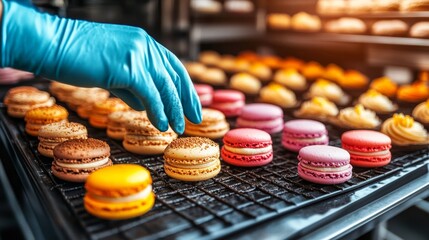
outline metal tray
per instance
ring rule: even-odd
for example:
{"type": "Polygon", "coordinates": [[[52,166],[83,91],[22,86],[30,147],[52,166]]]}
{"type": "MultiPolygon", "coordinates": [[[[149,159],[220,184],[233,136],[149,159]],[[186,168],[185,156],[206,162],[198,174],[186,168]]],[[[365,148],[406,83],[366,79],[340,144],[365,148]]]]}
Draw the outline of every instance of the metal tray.
{"type": "MultiPolygon", "coordinates": [[[[281,148],[281,134],[273,134],[274,161],[267,166],[255,168],[243,168],[222,164],[221,173],[213,179],[195,183],[186,183],[169,178],[164,172],[162,156],[140,156],[125,151],[120,142],[108,138],[103,130],[95,129],[71,111],[69,120],[79,122],[87,126],[90,136],[106,141],[111,146],[111,158],[114,163],[137,163],[149,169],[153,178],[153,185],[156,196],[156,203],[153,209],[141,217],[120,221],[109,221],[96,218],[86,212],[83,205],[83,198],[85,191],[82,184],[65,182],[53,176],[51,170],[51,159],[41,156],[37,151],[38,140],[26,134],[24,129],[25,125],[23,121],[8,117],[4,105],[0,112],[0,129],[7,137],[2,141],[16,157],[14,164],[21,167],[21,173],[31,180],[29,188],[33,188],[47,215],[58,225],[63,236],[69,238],[110,239],[156,239],[160,238],[173,239],[208,239],[219,238],[267,220],[361,187],[390,176],[406,167],[429,159],[429,149],[406,152],[393,152],[392,163],[384,167],[368,169],[354,168],[352,179],[343,184],[329,186],[313,184],[305,181],[297,176],[297,163],[296,154],[281,148]]],[[[338,134],[328,126],[330,133],[330,145],[340,146],[338,134]]]]}

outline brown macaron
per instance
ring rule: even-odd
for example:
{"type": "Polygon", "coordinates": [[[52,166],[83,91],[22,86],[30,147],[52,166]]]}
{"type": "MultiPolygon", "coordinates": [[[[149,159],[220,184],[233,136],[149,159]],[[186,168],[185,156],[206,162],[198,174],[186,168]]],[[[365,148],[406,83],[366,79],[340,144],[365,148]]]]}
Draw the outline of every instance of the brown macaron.
{"type": "Polygon", "coordinates": [[[147,155],[162,154],[164,150],[173,140],[177,138],[177,134],[169,128],[166,132],[161,132],[152,125],[147,118],[136,118],[131,121],[127,122],[125,126],[126,130],[126,133],[124,137],[123,144],[124,147],[127,151],[138,154],[147,155]]]}
{"type": "Polygon", "coordinates": [[[73,139],[86,139],[88,134],[85,126],[81,124],[73,122],[56,122],[54,123],[48,124],[41,127],[38,133],[38,137],[39,141],[38,150],[41,155],[48,157],[53,158],[53,150],[56,146],[62,142],[73,139]]]}
{"type": "Polygon", "coordinates": [[[51,169],[53,174],[57,177],[63,180],[73,182],[85,182],[86,178],[94,171],[101,168],[112,165],[112,161],[110,159],[110,146],[105,142],[97,139],[89,138],[87,139],[74,139],[63,142],[56,146],[53,151],[54,159],[51,169]]]}

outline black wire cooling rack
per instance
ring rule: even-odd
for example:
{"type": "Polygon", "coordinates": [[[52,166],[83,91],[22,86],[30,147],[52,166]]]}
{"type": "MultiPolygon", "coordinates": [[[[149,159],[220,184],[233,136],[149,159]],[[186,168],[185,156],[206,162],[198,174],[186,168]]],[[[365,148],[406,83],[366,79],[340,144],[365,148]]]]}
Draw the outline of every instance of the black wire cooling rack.
{"type": "MultiPolygon", "coordinates": [[[[90,239],[205,239],[218,238],[288,212],[294,211],[308,205],[366,185],[391,175],[409,165],[429,159],[429,148],[407,152],[394,152],[392,162],[385,167],[365,169],[354,167],[353,176],[347,183],[336,185],[319,185],[307,182],[298,177],[296,153],[289,152],[281,147],[281,134],[272,135],[273,140],[274,156],[273,162],[263,167],[251,168],[243,168],[222,164],[222,169],[219,175],[210,180],[194,183],[183,182],[169,178],[164,172],[162,156],[140,156],[125,151],[120,142],[108,138],[103,130],[95,129],[71,112],[69,120],[86,124],[90,136],[106,141],[111,146],[111,158],[114,163],[133,163],[141,165],[149,169],[153,178],[153,188],[156,195],[156,203],[152,210],[143,216],[127,220],[117,221],[103,220],[92,216],[85,211],[83,204],[84,189],[82,184],[65,182],[53,176],[50,169],[52,160],[42,156],[37,152],[37,139],[29,136],[25,133],[23,121],[10,118],[6,114],[6,109],[2,108],[0,114],[0,123],[9,126],[6,130],[20,153],[20,160],[28,171],[34,175],[36,180],[48,189],[44,194],[52,195],[49,199],[56,199],[48,204],[59,206],[67,210],[72,219],[68,219],[64,213],[57,213],[57,217],[76,225],[77,229],[90,239]]],[[[330,145],[340,146],[339,138],[334,129],[330,129],[330,145]]]]}

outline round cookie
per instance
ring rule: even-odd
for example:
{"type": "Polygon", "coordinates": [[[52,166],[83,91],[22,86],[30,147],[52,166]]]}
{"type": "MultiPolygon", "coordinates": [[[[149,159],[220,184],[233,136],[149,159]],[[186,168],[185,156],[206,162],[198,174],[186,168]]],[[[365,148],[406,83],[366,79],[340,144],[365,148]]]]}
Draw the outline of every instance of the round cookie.
{"type": "Polygon", "coordinates": [[[53,106],[55,103],[55,99],[49,95],[49,93],[42,91],[22,91],[9,95],[7,103],[7,111],[10,116],[18,118],[23,118],[28,110],[35,108],[49,106],[53,106]]]}
{"type": "Polygon", "coordinates": [[[58,105],[54,105],[50,107],[43,107],[35,108],[30,110],[26,113],[25,118],[26,124],[25,129],[28,134],[32,136],[38,136],[39,129],[43,126],[55,122],[67,122],[68,112],[64,107],[58,105]]]}
{"type": "Polygon", "coordinates": [[[339,184],[348,181],[352,176],[352,167],[350,164],[350,154],[345,150],[337,147],[321,145],[314,145],[302,148],[299,152],[298,159],[299,160],[298,167],[298,175],[305,180],[319,184],[339,184]]]}
{"type": "Polygon", "coordinates": [[[96,102],[93,107],[92,111],[89,117],[89,122],[91,126],[98,128],[106,128],[107,126],[108,119],[108,115],[114,112],[128,110],[129,108],[121,99],[117,98],[109,98],[102,102],[96,102]]]}
{"type": "Polygon", "coordinates": [[[311,120],[304,120],[291,120],[285,123],[283,130],[282,141],[282,145],[287,149],[292,151],[297,152],[303,147],[313,145],[328,145],[329,141],[328,133],[326,128],[324,124],[317,121],[311,120]]]}
{"type": "Polygon", "coordinates": [[[51,169],[53,174],[57,177],[63,180],[73,182],[84,182],[92,172],[98,169],[112,165],[112,162],[109,157],[110,155],[110,146],[105,142],[97,139],[89,138],[87,139],[74,139],[63,142],[56,146],[53,151],[54,157],[51,169]]]}
{"type": "Polygon", "coordinates": [[[203,181],[214,177],[220,172],[221,168],[219,157],[219,145],[207,138],[195,137],[188,137],[186,138],[180,138],[173,141],[164,151],[164,169],[167,175],[173,178],[184,181],[203,181]]]}
{"type": "Polygon", "coordinates": [[[239,115],[242,109],[245,104],[245,95],[242,93],[238,91],[234,90],[216,90],[213,94],[213,103],[209,107],[220,111],[224,113],[226,117],[233,117],[239,115]]]}
{"type": "Polygon", "coordinates": [[[56,122],[54,123],[48,124],[41,127],[38,133],[38,137],[39,141],[38,150],[41,155],[48,157],[53,158],[53,150],[56,146],[62,142],[72,139],[87,139],[87,131],[86,127],[81,124],[73,122],[56,122]]]}
{"type": "Polygon", "coordinates": [[[84,199],[84,205],[86,210],[93,215],[105,219],[116,220],[132,218],[142,215],[148,211],[153,207],[155,200],[155,196],[152,190],[152,179],[148,170],[141,166],[133,164],[118,164],[94,171],[88,178],[85,184],[86,193],[84,199]]]}
{"type": "Polygon", "coordinates": [[[270,135],[264,131],[256,129],[248,128],[240,128],[229,131],[223,138],[224,146],[222,147],[221,154],[223,160],[228,163],[236,166],[247,167],[251,167],[262,166],[267,164],[271,162],[273,158],[272,141],[270,135]]]}
{"type": "Polygon", "coordinates": [[[386,135],[382,133],[376,131],[366,130],[355,130],[351,131],[348,131],[342,134],[341,139],[342,144],[342,148],[346,150],[350,153],[351,161],[351,165],[359,167],[380,167],[388,164],[391,160],[391,155],[390,151],[391,145],[391,139],[386,135]]]}
{"type": "Polygon", "coordinates": [[[202,122],[199,124],[194,124],[186,119],[185,131],[184,133],[189,136],[194,136],[205,137],[215,139],[223,137],[229,129],[229,125],[226,121],[223,113],[217,110],[204,108],[202,110],[202,122]]]}
{"type": "Polygon", "coordinates": [[[244,107],[237,121],[237,128],[254,128],[258,129],[263,130],[271,134],[276,133],[282,130],[284,122],[283,121],[283,112],[281,108],[277,106],[269,104],[257,103],[249,104],[244,107]]]}

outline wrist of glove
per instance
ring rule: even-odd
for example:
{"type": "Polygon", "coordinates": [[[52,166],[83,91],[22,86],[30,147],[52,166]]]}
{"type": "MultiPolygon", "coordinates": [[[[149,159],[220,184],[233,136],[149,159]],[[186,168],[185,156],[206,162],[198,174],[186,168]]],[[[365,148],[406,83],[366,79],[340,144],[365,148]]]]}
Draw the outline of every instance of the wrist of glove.
{"type": "Polygon", "coordinates": [[[159,130],[164,131],[168,129],[168,123],[177,133],[182,133],[184,129],[184,115],[192,122],[197,123],[201,122],[201,106],[188,74],[183,66],[175,55],[158,43],[143,30],[135,27],[98,23],[60,18],[56,16],[41,13],[30,7],[21,5],[15,2],[3,0],[3,19],[1,29],[1,67],[12,67],[24,70],[52,79],[69,84],[85,87],[95,86],[107,89],[122,99],[133,108],[137,110],[146,110],[151,121],[159,130]]]}

